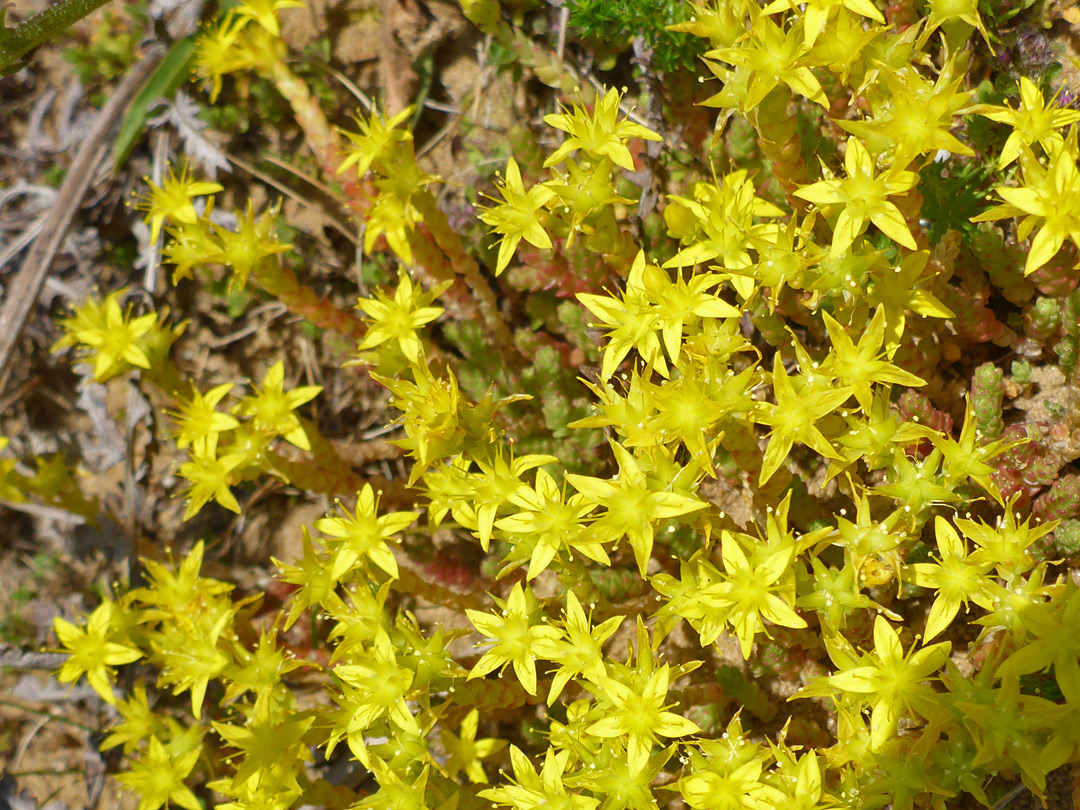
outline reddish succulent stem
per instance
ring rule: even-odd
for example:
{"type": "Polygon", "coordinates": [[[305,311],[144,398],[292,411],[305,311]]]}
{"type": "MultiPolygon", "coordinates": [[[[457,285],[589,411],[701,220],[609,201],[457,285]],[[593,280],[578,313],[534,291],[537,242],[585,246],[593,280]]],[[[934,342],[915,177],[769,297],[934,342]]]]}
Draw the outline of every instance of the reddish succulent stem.
{"type": "Polygon", "coordinates": [[[426,229],[426,235],[441,251],[450,264],[454,273],[463,277],[481,315],[505,358],[518,358],[513,346],[512,334],[498,306],[496,295],[482,274],[476,260],[467,253],[459,236],[450,226],[445,213],[438,208],[433,197],[428,192],[417,196],[415,203],[423,218],[426,229]]]}
{"type": "MultiPolygon", "coordinates": [[[[521,362],[514,350],[511,331],[498,308],[496,296],[480,271],[477,263],[466,251],[459,237],[450,227],[445,215],[437,206],[430,193],[422,192],[415,195],[412,202],[421,212],[425,227],[416,229],[413,241],[414,256],[430,280],[440,281],[459,275],[465,279],[465,287],[447,292],[458,314],[464,317],[473,317],[470,309],[478,311],[504,357],[512,362],[521,362]]],[[[344,158],[341,142],[305,83],[282,62],[275,62],[271,75],[277,89],[289,103],[300,126],[325,175],[336,179],[341,185],[352,214],[362,221],[366,218],[372,202],[371,190],[350,175],[338,176],[338,169],[344,158]]]]}
{"type": "Polygon", "coordinates": [[[797,210],[804,210],[808,204],[792,194],[800,186],[809,183],[809,174],[801,153],[801,140],[797,128],[797,117],[788,111],[792,98],[791,91],[784,85],[769,93],[752,114],[751,121],[758,133],[760,146],[763,154],[772,164],[774,176],[787,196],[789,204],[797,210]]]}
{"type": "Polygon", "coordinates": [[[405,502],[408,498],[407,489],[402,481],[375,475],[360,475],[343,463],[338,467],[325,466],[312,459],[292,460],[277,454],[272,454],[269,460],[271,467],[290,484],[302,490],[336,496],[353,496],[367,484],[371,484],[373,488],[382,492],[384,501],[395,502],[405,502]]]}
{"type": "Polygon", "coordinates": [[[461,592],[420,577],[419,574],[407,567],[401,566],[399,570],[399,576],[394,585],[396,590],[418,597],[432,604],[459,610],[471,609],[481,611],[490,610],[490,603],[481,593],[461,592]]]}
{"type": "Polygon", "coordinates": [[[909,230],[915,241],[918,250],[928,250],[930,247],[927,233],[921,224],[921,218],[923,202],[923,197],[917,189],[912,189],[904,194],[891,199],[904,218],[909,230]]]}
{"type": "Polygon", "coordinates": [[[289,102],[298,123],[324,174],[329,178],[333,178],[340,184],[352,213],[359,218],[365,219],[371,204],[371,194],[359,180],[353,178],[352,174],[338,175],[338,169],[344,158],[340,140],[304,81],[294,74],[283,61],[276,61],[273,66],[271,78],[279,93],[289,102]]]}
{"type": "Polygon", "coordinates": [[[501,678],[497,680],[491,679],[476,679],[455,687],[454,699],[459,705],[475,707],[482,716],[491,712],[515,709],[527,704],[535,704],[541,701],[540,697],[529,695],[521,685],[511,678],[501,678]]]}
{"type": "Polygon", "coordinates": [[[279,260],[269,260],[261,263],[255,272],[256,279],[262,288],[291,310],[321,328],[332,330],[342,335],[359,339],[366,333],[367,328],[363,320],[353,312],[341,309],[300,282],[292,271],[282,266],[279,260]]]}

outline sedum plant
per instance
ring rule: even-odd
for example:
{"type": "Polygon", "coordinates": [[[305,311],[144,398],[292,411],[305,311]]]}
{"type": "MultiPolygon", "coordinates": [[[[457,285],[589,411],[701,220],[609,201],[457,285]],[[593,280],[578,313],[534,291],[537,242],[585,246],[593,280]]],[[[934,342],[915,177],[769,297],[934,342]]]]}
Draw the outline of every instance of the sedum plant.
{"type": "MultiPolygon", "coordinates": [[[[529,164],[511,157],[478,217],[490,236],[469,244],[436,202],[437,178],[419,167],[407,111],[360,113],[355,129],[338,133],[289,64],[276,12],[295,3],[246,0],[202,34],[196,70],[214,100],[236,73],[253,73],[274,84],[363,230],[363,250],[392,264],[392,282],[343,310],[304,284],[302,260],[281,235],[279,207],[238,206],[233,229],[210,216],[227,208],[222,188],[179,168],[141,202],[179,285],[224,279],[233,291],[251,285],[313,323],[357,342],[342,362],[386,387],[407,472],[400,480],[353,467],[310,416],[321,388],[294,384],[286,357],[247,384],[195,378],[170,355],[184,328],[165,311],[135,315],[117,292],[88,302],[62,321],[58,349],[75,349],[97,379],[153,387],[166,408],[186,520],[220,508],[241,512],[255,482],[280,479],[305,496],[347,500],[303,531],[301,558],[275,561],[276,586],[249,594],[205,573],[203,541],[170,561],[145,560],[142,581],[124,584],[87,617],[55,623],[65,683],[84,678],[117,713],[102,748],[123,750],[118,780],[136,794],[140,808],[573,808],[577,810],[948,807],[968,796],[989,806],[1017,779],[1042,798],[1048,772],[1080,759],[1079,589],[1049,542],[1080,510],[1059,428],[1003,418],[1004,379],[991,351],[1025,340],[1029,357],[1058,363],[1072,385],[1076,371],[1077,116],[1025,76],[1004,105],[979,101],[969,76],[973,55],[994,40],[974,4],[772,3],[726,0],[698,4],[671,32],[699,40],[721,153],[709,171],[672,177],[647,245],[628,219],[644,141],[662,141],[615,88],[565,101],[544,119],[557,146],[529,164]],[[959,229],[935,230],[923,206],[952,175],[988,178],[982,211],[959,229]],[[963,350],[990,358],[967,394],[941,377],[963,350]],[[454,569],[430,549],[448,537],[480,562],[454,569]],[[1002,126],[998,140],[971,144],[965,132],[982,118],[1002,126]],[[501,301],[548,313],[532,326],[513,322],[501,301]]],[[[41,488],[3,461],[0,491],[41,498],[41,488]]]]}

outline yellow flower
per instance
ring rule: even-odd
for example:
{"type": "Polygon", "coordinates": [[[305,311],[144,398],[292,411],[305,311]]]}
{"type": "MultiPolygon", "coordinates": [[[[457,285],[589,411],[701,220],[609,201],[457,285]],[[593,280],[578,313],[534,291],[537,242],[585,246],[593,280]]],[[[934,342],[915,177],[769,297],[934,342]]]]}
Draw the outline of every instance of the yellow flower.
{"type": "Polygon", "coordinates": [[[310,749],[303,741],[303,737],[314,721],[315,717],[298,714],[284,715],[274,708],[270,700],[257,700],[254,709],[243,726],[217,722],[211,725],[229,747],[237,750],[229,758],[239,758],[233,782],[237,786],[249,781],[273,780],[293,792],[300,792],[295,764],[311,760],[310,749]]]}
{"type": "Polygon", "coordinates": [[[538,657],[538,643],[544,639],[554,640],[560,636],[559,631],[553,627],[532,624],[530,617],[525,593],[520,583],[516,583],[508,598],[501,616],[468,609],[467,616],[479,632],[490,639],[494,639],[495,643],[474,666],[468,676],[468,680],[484,676],[498,668],[511,664],[520,683],[531,696],[536,694],[536,673],[535,662],[538,657]]]}
{"type": "Polygon", "coordinates": [[[199,759],[200,750],[194,750],[179,756],[172,755],[155,735],[150,738],[148,750],[145,754],[132,762],[128,771],[119,775],[117,779],[140,798],[137,810],[156,810],[172,802],[188,810],[201,810],[202,804],[184,783],[199,759]]]}
{"type": "Polygon", "coordinates": [[[487,784],[488,779],[480,760],[502,749],[507,744],[505,740],[494,738],[476,739],[479,717],[479,711],[474,708],[462,719],[459,736],[443,728],[440,733],[443,746],[450,755],[445,767],[450,779],[454,779],[463,767],[471,782],[487,784]]]}
{"type": "Polygon", "coordinates": [[[638,691],[612,678],[602,677],[593,682],[597,693],[611,705],[604,718],[593,723],[584,730],[589,734],[599,737],[628,737],[627,753],[629,771],[636,774],[646,766],[653,746],[659,737],[674,738],[696,733],[702,730],[692,721],[667,710],[665,703],[669,684],[670,666],[665,664],[646,678],[638,691]]]}
{"type": "Polygon", "coordinates": [[[84,630],[59,617],[54,618],[53,626],[56,634],[69,656],[61,667],[57,677],[61,683],[72,683],[85,673],[89,684],[102,699],[111,704],[115,703],[112,687],[112,666],[131,663],[142,657],[142,652],[133,646],[114,641],[118,634],[118,619],[116,603],[106,600],[93,611],[84,630]]]}
{"type": "Polygon", "coordinates": [[[850,395],[849,389],[821,389],[811,392],[802,388],[797,391],[788,375],[779,352],[774,356],[773,387],[776,404],[761,403],[761,412],[755,417],[758,423],[771,425],[772,429],[759,476],[759,485],[764,485],[786,460],[795,441],[801,442],[827,458],[841,458],[817,426],[821,420],[842,404],[850,395]]]}
{"type": "Polygon", "coordinates": [[[643,251],[639,251],[631,267],[621,300],[613,296],[577,293],[578,300],[603,322],[599,325],[609,328],[600,377],[601,381],[607,381],[632,348],[636,350],[644,363],[666,378],[669,373],[661,347],[660,337],[666,325],[661,319],[661,309],[654,304],[646,285],[646,272],[650,269],[643,251]]]}
{"type": "MultiPolygon", "coordinates": [[[[724,47],[709,51],[704,55],[710,59],[717,59],[737,67],[734,80],[724,83],[737,86],[740,77],[745,88],[742,92],[743,98],[736,102],[740,110],[748,112],[754,109],[780,84],[785,84],[792,90],[827,109],[828,101],[818,80],[812,72],[807,39],[814,39],[816,35],[804,33],[806,27],[797,22],[786,31],[765,14],[757,14],[753,21],[751,30],[738,47],[724,47]]],[[[707,106],[732,106],[732,87],[725,87],[724,91],[703,102],[707,106]]],[[[718,76],[726,72],[707,64],[718,76]]]]}
{"type": "Polygon", "coordinates": [[[793,535],[787,530],[786,519],[790,496],[783,501],[777,512],[768,514],[767,543],[760,543],[745,535],[722,531],[721,542],[724,571],[719,585],[706,590],[711,602],[717,606],[735,632],[744,658],[749,659],[756,635],[765,631],[764,618],[777,625],[796,629],[806,627],[806,623],[793,609],[795,579],[792,566],[797,550],[793,535]],[[752,549],[750,556],[746,554],[744,543],[752,549]]]}
{"type": "Polygon", "coordinates": [[[821,368],[821,373],[834,377],[849,389],[865,413],[870,414],[873,404],[873,384],[893,384],[916,388],[926,384],[922,379],[897,367],[884,358],[891,347],[882,352],[882,344],[885,338],[886,318],[884,307],[879,306],[856,345],[842,325],[826,312],[822,313],[832,345],[829,354],[821,368]]]}
{"type": "MultiPolygon", "coordinates": [[[[944,26],[943,30],[947,33],[951,33],[950,28],[958,22],[962,22],[978,30],[984,40],[993,52],[990,35],[984,24],[978,11],[978,0],[930,0],[927,5],[930,12],[929,16],[925,18],[926,24],[920,36],[920,47],[927,41],[938,28],[944,26]]],[[[967,29],[961,29],[964,42],[968,38],[967,29]]]]}
{"type": "Polygon", "coordinates": [[[399,272],[399,283],[392,299],[378,290],[372,299],[360,298],[357,307],[368,315],[369,328],[357,349],[362,350],[373,348],[389,341],[395,341],[410,363],[418,364],[422,349],[422,344],[417,332],[422,326],[435,320],[445,310],[441,307],[431,305],[434,300],[451,285],[452,281],[446,281],[425,292],[419,287],[414,285],[408,273],[403,268],[399,272]]]}
{"type": "Polygon", "coordinates": [[[955,529],[940,515],[935,518],[935,531],[940,558],[936,563],[914,563],[914,583],[920,587],[936,589],[937,594],[926,621],[923,641],[929,641],[945,630],[956,616],[962,603],[966,607],[968,599],[983,596],[988,571],[994,566],[990,561],[977,562],[967,555],[965,546],[955,529]]]}
{"type": "Polygon", "coordinates": [[[421,729],[409,706],[408,698],[412,696],[414,673],[398,663],[394,647],[385,631],[379,628],[371,648],[364,655],[361,663],[337,666],[333,671],[346,687],[345,700],[349,713],[346,732],[350,749],[362,763],[370,767],[370,760],[364,739],[365,733],[381,717],[386,716],[395,728],[408,734],[421,735],[421,729]]]}
{"type": "Polygon", "coordinates": [[[619,473],[609,480],[568,473],[564,477],[572,486],[585,496],[587,502],[602,506],[606,509],[590,527],[591,538],[597,543],[617,541],[625,535],[631,543],[640,574],[644,577],[651,557],[656,525],[664,518],[669,518],[706,508],[706,502],[675,492],[661,489],[655,480],[651,479],[631,452],[616,442],[610,442],[619,467],[619,473]]]}
{"type": "Polygon", "coordinates": [[[622,95],[613,87],[595,103],[593,113],[589,114],[581,105],[575,104],[572,109],[564,109],[563,113],[545,115],[544,122],[570,135],[555,152],[548,157],[544,164],[545,168],[558,164],[572,152],[580,148],[597,159],[607,156],[616,165],[629,171],[634,171],[633,159],[626,145],[626,141],[632,138],[661,142],[661,136],[645,127],[625,119],[618,120],[619,104],[622,95]]]}
{"type": "MultiPolygon", "coordinates": [[[[19,461],[15,458],[0,459],[0,499],[20,504],[26,500],[24,492],[27,479],[16,471],[19,461]]],[[[10,443],[10,439],[0,436],[0,451],[4,450],[10,443]]]]}
{"type": "Polygon", "coordinates": [[[883,616],[877,615],[874,627],[875,651],[863,659],[866,663],[851,666],[825,679],[830,687],[844,693],[866,696],[860,699],[872,706],[870,746],[872,750],[878,750],[895,734],[899,720],[904,716],[914,712],[929,720],[940,717],[941,704],[936,692],[925,682],[933,677],[948,657],[951,642],[942,642],[917,649],[913,648],[905,654],[897,633],[883,616]]]}
{"type": "Polygon", "coordinates": [[[400,512],[378,515],[378,499],[370,484],[365,484],[358,496],[354,514],[343,513],[341,517],[328,517],[317,520],[314,525],[317,530],[336,540],[326,544],[335,553],[331,569],[331,578],[338,580],[351,570],[362,558],[370,561],[394,578],[398,577],[398,566],[387,542],[418,518],[419,512],[400,512]]]}
{"type": "Polygon", "coordinates": [[[287,8],[301,8],[305,5],[299,0],[244,0],[235,10],[237,17],[243,20],[253,20],[274,37],[280,36],[280,27],[277,12],[287,8]]]}
{"type": "Polygon", "coordinates": [[[862,233],[868,220],[897,243],[914,250],[917,246],[900,211],[887,197],[907,192],[918,183],[918,175],[913,172],[893,169],[875,176],[873,160],[866,148],[858,138],[848,138],[845,165],[848,176],[847,180],[827,179],[799,189],[793,194],[819,206],[843,205],[835,227],[830,256],[837,257],[850,247],[858,235],[862,233]]]}
{"type": "Polygon", "coordinates": [[[552,706],[570,679],[581,675],[594,681],[605,676],[603,645],[619,627],[623,620],[624,616],[614,616],[593,627],[578,598],[572,590],[568,590],[566,611],[562,624],[564,629],[559,639],[542,639],[537,645],[538,652],[546,659],[559,664],[560,668],[554,676],[547,700],[552,706]]]}
{"type": "Polygon", "coordinates": [[[102,381],[125,370],[124,363],[144,369],[151,369],[151,363],[146,351],[148,344],[147,336],[157,325],[157,314],[152,313],[132,319],[130,308],[122,309],[119,300],[128,291],[124,288],[111,293],[100,303],[90,298],[69,317],[60,323],[66,334],[53,346],[54,350],[80,344],[94,350],[93,369],[95,380],[102,381]]]}
{"type": "Polygon", "coordinates": [[[510,751],[515,780],[496,788],[480,791],[479,796],[492,802],[519,810],[539,810],[543,808],[557,808],[561,810],[596,810],[601,801],[574,790],[568,791],[563,782],[563,775],[566,771],[571,752],[568,748],[557,753],[549,746],[539,775],[527,755],[515,746],[511,746],[510,751]]]}
{"type": "Polygon", "coordinates": [[[1027,76],[1019,79],[1020,107],[1014,110],[1007,106],[980,105],[972,110],[996,122],[1008,124],[1013,130],[1002,149],[998,162],[998,169],[1005,168],[1018,158],[1022,147],[1029,147],[1038,141],[1046,152],[1050,152],[1053,146],[1062,140],[1060,130],[1069,125],[1080,122],[1080,112],[1056,107],[1053,98],[1048,106],[1039,89],[1027,76]]]}
{"type": "Polygon", "coordinates": [[[497,186],[505,202],[482,211],[479,219],[492,228],[492,233],[502,234],[495,273],[499,275],[507,266],[522,238],[535,247],[542,249],[551,249],[552,242],[536,215],[554,196],[552,189],[544,185],[537,185],[525,192],[519,168],[513,157],[508,160],[504,181],[497,186]]]}
{"type": "Polygon", "coordinates": [[[212,500],[233,512],[240,514],[240,507],[229,486],[235,482],[234,472],[243,460],[235,454],[227,454],[219,459],[217,452],[217,434],[211,434],[201,443],[195,446],[192,459],[180,465],[178,473],[192,484],[186,491],[188,502],[184,516],[185,521],[197,514],[205,504],[212,500]]]}
{"type": "Polygon", "coordinates": [[[410,131],[398,129],[401,124],[410,119],[415,110],[415,106],[409,106],[389,119],[374,110],[366,119],[358,116],[354,119],[361,130],[359,134],[346,131],[341,131],[352,143],[347,155],[337,169],[339,174],[355,164],[359,178],[363,177],[375,161],[385,157],[389,147],[396,143],[413,140],[410,131]]]}
{"type": "Polygon", "coordinates": [[[1071,580],[1066,580],[1064,590],[1060,591],[1053,602],[1035,605],[1020,616],[1020,621],[1033,638],[1008,658],[996,671],[997,677],[1008,679],[1047,669],[1052,666],[1057,683],[1067,703],[1074,705],[1080,703],[1080,634],[1076,631],[1080,624],[1080,591],[1071,580]]]}
{"type": "Polygon", "coordinates": [[[279,242],[275,233],[280,201],[267,209],[256,219],[253,204],[249,201],[246,213],[237,215],[238,225],[237,230],[233,231],[214,226],[220,247],[213,260],[231,267],[233,275],[229,283],[229,291],[243,289],[250,274],[265,258],[290,250],[292,245],[279,242]]]}
{"type": "Polygon", "coordinates": [[[195,66],[197,75],[208,81],[210,101],[215,102],[222,88],[222,76],[249,66],[247,60],[236,46],[247,21],[238,17],[234,12],[227,12],[217,24],[207,29],[198,39],[195,66]]]}
{"type": "Polygon", "coordinates": [[[223,191],[223,187],[217,183],[192,180],[188,174],[188,168],[185,164],[178,177],[170,168],[169,176],[159,186],[144,178],[150,186],[150,192],[142,197],[142,202],[137,206],[148,212],[144,220],[151,225],[151,241],[156,241],[160,233],[162,225],[167,218],[182,224],[193,225],[198,221],[198,215],[193,202],[193,198],[223,191]]]}
{"type": "Polygon", "coordinates": [[[412,249],[409,240],[416,224],[422,220],[422,215],[411,200],[403,200],[395,193],[381,190],[368,213],[368,218],[364,234],[364,252],[370,253],[380,235],[385,236],[387,244],[404,264],[412,264],[412,249]]]}
{"type": "MultiPolygon", "coordinates": [[[[804,47],[812,48],[815,42],[825,29],[830,13],[835,9],[844,8],[858,15],[872,20],[880,24],[885,24],[885,18],[870,0],[812,0],[805,5],[804,18],[804,47]]],[[[787,11],[792,7],[788,0],[774,0],[762,9],[762,13],[769,15],[787,11]]]]}
{"type": "Polygon", "coordinates": [[[499,576],[504,575],[521,563],[525,557],[530,558],[526,579],[532,580],[548,567],[559,552],[572,559],[575,551],[595,562],[608,566],[610,561],[601,544],[595,541],[583,519],[595,506],[579,493],[565,498],[565,487],[560,487],[549,473],[541,468],[536,470],[535,487],[521,485],[509,497],[509,502],[523,510],[497,521],[494,525],[514,539],[515,548],[505,560],[506,564],[499,576]]]}
{"type": "Polygon", "coordinates": [[[215,387],[203,394],[194,388],[190,399],[182,400],[178,411],[171,413],[176,422],[175,434],[178,448],[183,449],[192,445],[203,446],[208,437],[233,429],[240,424],[234,416],[216,411],[216,406],[227,393],[234,387],[232,383],[226,383],[215,387]]]}
{"type": "Polygon", "coordinates": [[[1017,239],[1027,239],[1041,219],[1042,226],[1032,239],[1024,270],[1024,275],[1030,275],[1051,260],[1061,248],[1067,238],[1080,247],[1080,172],[1077,167],[1078,152],[1077,141],[1077,130],[1074,126],[1070,131],[1068,139],[1050,142],[1050,151],[1046,166],[1042,165],[1028,148],[1023,148],[1019,156],[1023,179],[1021,187],[996,187],[995,190],[1005,203],[973,218],[973,222],[989,221],[1009,217],[1022,217],[1017,229],[1017,239]]]}
{"type": "Polygon", "coordinates": [[[290,443],[303,450],[310,450],[311,446],[305,426],[293,411],[322,392],[322,386],[301,386],[288,391],[283,389],[284,375],[283,362],[277,361],[265,374],[261,386],[256,388],[256,395],[245,397],[237,409],[240,414],[252,417],[256,428],[281,436],[290,443]]]}

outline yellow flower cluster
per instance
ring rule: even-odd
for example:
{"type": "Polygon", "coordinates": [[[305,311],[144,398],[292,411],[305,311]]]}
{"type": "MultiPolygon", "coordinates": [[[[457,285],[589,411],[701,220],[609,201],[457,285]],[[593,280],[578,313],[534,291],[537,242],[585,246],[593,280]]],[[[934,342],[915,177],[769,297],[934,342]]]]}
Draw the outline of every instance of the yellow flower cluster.
{"type": "MultiPolygon", "coordinates": [[[[940,150],[972,156],[959,116],[984,116],[1013,130],[993,164],[1019,167],[994,189],[1003,202],[974,221],[1012,220],[1031,248],[1017,279],[1047,266],[1069,240],[1080,247],[1079,115],[1050,105],[1032,82],[1020,81],[1020,108],[972,103],[964,38],[988,32],[974,3],[933,2],[923,23],[896,32],[870,0],[700,3],[679,30],[709,39],[704,61],[723,86],[705,103],[747,126],[777,182],[769,192],[748,169],[724,164],[666,198],[667,245],[642,247],[624,223],[636,141],[661,137],[621,114],[623,95],[613,88],[544,119],[566,136],[542,164],[552,175],[532,185],[512,157],[481,220],[498,239],[489,271],[502,275],[526,244],[541,252],[567,251],[576,235],[619,276],[619,288],[576,295],[604,341],[585,387],[595,396],[591,412],[557,429],[605,431],[588,470],[513,435],[526,394],[497,386],[470,397],[467,361],[444,356],[426,331],[454,317],[455,280],[416,272],[434,265],[418,248],[437,245],[454,273],[468,265],[437,221],[406,123],[414,111],[361,117],[338,169],[373,175],[363,243],[374,252],[381,236],[402,265],[394,287],[363,297],[359,360],[389,392],[410,470],[401,495],[343,475],[356,501],[304,529],[300,560],[274,561],[289,601],[256,630],[254,602],[228,597],[229,585],[201,577],[202,543],[174,570],[148,561],[148,584],[99,607],[80,626],[58,618],[64,682],[83,677],[111,703],[117,667],[150,666],[158,691],[187,696],[188,712],[149,705],[145,689],[116,701],[121,720],[108,739],[130,757],[122,780],[141,795],[140,810],[198,805],[190,786],[205,785],[231,810],[319,805],[338,808],[654,810],[673,797],[695,810],[723,808],[939,807],[964,793],[986,803],[995,777],[1015,775],[1040,795],[1050,769],[1080,760],[1080,590],[1032,553],[1056,523],[1033,523],[998,489],[993,462],[1019,443],[981,437],[970,402],[956,435],[899,415],[895,395],[935,383],[917,359],[936,345],[960,268],[956,239],[931,243],[920,215],[922,175],[940,150]],[[442,559],[429,549],[447,538],[475,545],[493,579],[456,589],[431,574],[442,559]],[[312,746],[331,756],[341,746],[375,780],[370,793],[313,778],[312,746]],[[794,118],[836,113],[837,151],[808,166],[794,118]],[[980,630],[963,674],[953,658],[969,610],[980,630]],[[787,668],[784,695],[749,680],[787,668]],[[1032,675],[1048,672],[1060,699],[1030,688],[1032,675]]],[[[318,385],[288,387],[279,361],[241,398],[230,383],[175,390],[174,424],[190,518],[210,502],[240,512],[236,488],[268,472],[318,494],[281,442],[305,452],[324,483],[343,466],[300,409],[320,392],[318,385]]],[[[192,200],[219,191],[180,172],[144,201],[152,231],[170,233],[167,255],[180,277],[207,263],[233,266],[237,286],[289,248],[275,239],[276,208],[243,216],[235,233],[213,225],[192,200]]],[[[80,345],[100,379],[159,364],[178,335],[153,314],[133,318],[115,294],[67,318],[61,345],[80,345]]],[[[274,69],[279,1],[241,4],[204,38],[198,66],[216,96],[225,72],[274,69]]],[[[466,280],[479,299],[478,272],[466,280]]]]}

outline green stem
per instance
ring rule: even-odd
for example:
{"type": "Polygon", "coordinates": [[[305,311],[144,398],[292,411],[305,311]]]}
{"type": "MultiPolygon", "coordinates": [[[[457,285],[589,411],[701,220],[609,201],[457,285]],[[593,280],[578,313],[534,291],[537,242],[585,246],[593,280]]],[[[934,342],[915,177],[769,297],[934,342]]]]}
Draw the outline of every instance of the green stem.
{"type": "Polygon", "coordinates": [[[4,27],[3,12],[0,10],[0,72],[5,72],[9,66],[21,59],[24,55],[105,4],[109,0],[60,0],[44,11],[24,21],[11,30],[4,27]]]}

